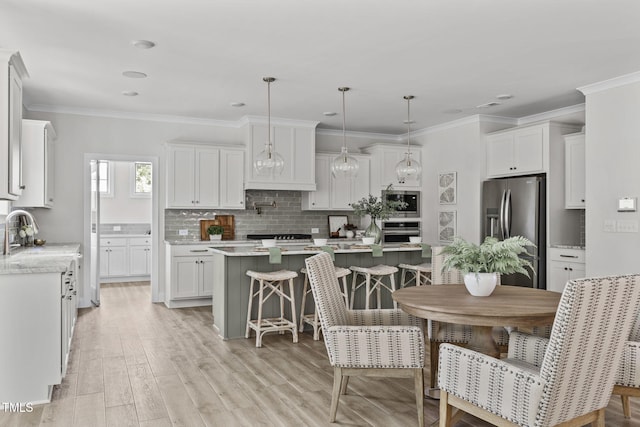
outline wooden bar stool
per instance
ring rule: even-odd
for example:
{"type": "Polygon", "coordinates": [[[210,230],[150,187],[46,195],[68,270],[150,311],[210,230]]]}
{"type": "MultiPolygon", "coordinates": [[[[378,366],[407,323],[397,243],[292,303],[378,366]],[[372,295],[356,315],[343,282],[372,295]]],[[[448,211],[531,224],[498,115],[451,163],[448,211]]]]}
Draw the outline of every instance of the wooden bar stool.
{"type": "Polygon", "coordinates": [[[431,277],[432,267],[431,263],[424,263],[416,265],[402,263],[398,265],[398,268],[402,269],[400,285],[401,288],[408,286],[413,282],[415,286],[419,286],[431,284],[431,277]]]}
{"type": "MultiPolygon", "coordinates": [[[[350,270],[354,273],[351,292],[350,304],[350,308],[353,309],[355,293],[358,288],[365,286],[365,309],[369,309],[369,302],[371,294],[375,291],[377,299],[377,308],[381,308],[381,288],[387,289],[391,293],[395,291],[395,275],[398,271],[397,267],[384,265],[379,265],[371,267],[365,267],[351,266],[350,270]],[[389,278],[389,286],[382,281],[385,277],[389,278]],[[358,284],[358,275],[363,276],[362,281],[358,284]]],[[[397,303],[393,301],[394,308],[397,308],[397,303]]]]}
{"type": "MultiPolygon", "coordinates": [[[[317,309],[314,309],[314,313],[305,314],[306,295],[312,293],[309,283],[306,268],[302,268],[300,272],[305,275],[302,296],[299,331],[301,334],[304,329],[304,324],[307,323],[312,326],[314,331],[313,338],[315,340],[319,340],[319,333],[321,326],[318,316],[317,309]]],[[[336,273],[336,277],[342,280],[342,291],[341,293],[345,301],[345,307],[349,309],[349,296],[348,291],[347,276],[351,274],[351,270],[335,266],[336,273]]]]}
{"type": "Polygon", "coordinates": [[[283,270],[272,272],[256,272],[249,269],[246,273],[251,278],[245,338],[250,338],[250,329],[256,330],[256,347],[262,347],[262,337],[265,333],[277,331],[282,334],[286,331],[291,331],[293,335],[293,342],[298,343],[296,312],[293,280],[299,275],[293,271],[283,270]],[[263,304],[271,295],[279,296],[280,300],[280,317],[268,318],[262,318],[263,308],[263,304]],[[253,299],[258,296],[258,312],[257,319],[251,319],[253,299]],[[284,313],[285,299],[290,302],[292,320],[286,318],[284,313]],[[289,287],[289,295],[285,290],[285,281],[288,281],[289,287]],[[258,284],[258,289],[254,291],[254,286],[257,280],[258,284]]]}

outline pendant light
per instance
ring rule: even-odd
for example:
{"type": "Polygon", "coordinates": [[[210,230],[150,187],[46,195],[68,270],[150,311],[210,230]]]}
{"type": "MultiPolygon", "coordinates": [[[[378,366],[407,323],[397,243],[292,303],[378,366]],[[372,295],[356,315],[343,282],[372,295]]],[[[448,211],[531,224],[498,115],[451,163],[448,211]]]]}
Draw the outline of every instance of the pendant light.
{"type": "Polygon", "coordinates": [[[331,167],[332,173],[334,177],[339,177],[352,178],[356,176],[359,168],[358,161],[348,153],[346,138],[346,128],[345,105],[345,92],[351,89],[348,87],[341,87],[337,89],[342,93],[342,106],[343,128],[343,146],[340,154],[333,161],[331,167]]]}
{"type": "Polygon", "coordinates": [[[412,158],[410,139],[411,128],[410,105],[410,101],[415,97],[411,95],[408,95],[403,97],[407,102],[407,123],[408,127],[407,138],[407,151],[405,154],[405,158],[398,163],[396,167],[396,172],[399,183],[405,183],[406,179],[416,180],[420,179],[422,168],[419,162],[412,158]]]}
{"type": "Polygon", "coordinates": [[[264,150],[257,155],[253,163],[256,174],[260,176],[277,176],[281,174],[284,168],[284,158],[275,151],[273,142],[272,141],[271,116],[270,86],[276,79],[272,77],[264,77],[263,81],[267,83],[268,89],[268,135],[264,150]]]}

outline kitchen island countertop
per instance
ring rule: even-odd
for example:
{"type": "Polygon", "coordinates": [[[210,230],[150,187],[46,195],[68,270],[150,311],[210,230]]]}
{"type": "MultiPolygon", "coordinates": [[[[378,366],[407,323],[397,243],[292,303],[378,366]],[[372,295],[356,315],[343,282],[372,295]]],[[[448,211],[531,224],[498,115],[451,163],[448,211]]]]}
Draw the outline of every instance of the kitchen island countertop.
{"type": "Polygon", "coordinates": [[[81,245],[77,243],[61,243],[59,244],[50,244],[26,248],[14,248],[10,255],[0,256],[0,275],[37,273],[46,273],[65,272],[73,258],[77,256],[81,245]]]}
{"type": "MultiPolygon", "coordinates": [[[[258,242],[251,245],[233,246],[225,246],[221,247],[209,246],[212,252],[221,254],[227,256],[264,256],[269,255],[268,249],[262,247],[258,242]]],[[[310,255],[316,253],[322,252],[322,247],[316,246],[312,244],[288,243],[283,243],[277,245],[282,251],[282,256],[291,255],[310,255]]],[[[354,243],[329,244],[333,249],[335,254],[363,253],[372,252],[372,248],[365,248],[363,244],[354,243]]],[[[382,252],[416,251],[422,249],[420,245],[398,244],[386,244],[382,246],[382,252]]]]}

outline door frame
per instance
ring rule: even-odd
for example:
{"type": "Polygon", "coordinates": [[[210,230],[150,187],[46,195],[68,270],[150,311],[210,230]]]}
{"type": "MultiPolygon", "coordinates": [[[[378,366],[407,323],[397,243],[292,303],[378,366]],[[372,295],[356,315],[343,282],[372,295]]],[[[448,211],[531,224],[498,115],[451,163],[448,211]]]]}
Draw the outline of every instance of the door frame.
{"type": "MultiPolygon", "coordinates": [[[[122,155],[101,153],[84,153],[83,178],[84,183],[83,198],[84,219],[83,242],[85,260],[84,265],[90,265],[91,257],[99,257],[99,241],[97,247],[97,254],[91,254],[91,181],[90,160],[99,160],[133,162],[147,162],[152,164],[152,190],[151,199],[152,211],[150,229],[151,227],[151,245],[152,249],[151,264],[151,302],[161,302],[158,270],[160,233],[159,202],[159,157],[151,156],[127,154],[122,155]]],[[[90,268],[84,268],[83,283],[82,306],[87,307],[91,305],[90,286],[90,268]]]]}

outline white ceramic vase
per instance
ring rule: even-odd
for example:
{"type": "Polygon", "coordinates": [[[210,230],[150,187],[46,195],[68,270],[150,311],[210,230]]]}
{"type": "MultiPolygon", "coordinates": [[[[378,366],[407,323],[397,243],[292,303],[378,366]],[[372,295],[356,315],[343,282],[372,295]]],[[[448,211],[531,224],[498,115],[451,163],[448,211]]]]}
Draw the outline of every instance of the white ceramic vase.
{"type": "Polygon", "coordinates": [[[221,240],[222,239],[222,235],[220,234],[217,235],[211,234],[210,233],[209,237],[211,241],[217,240],[221,240]]]}
{"type": "Polygon", "coordinates": [[[489,296],[494,290],[497,284],[497,273],[468,273],[464,275],[464,283],[469,293],[474,296],[489,296]]]}

